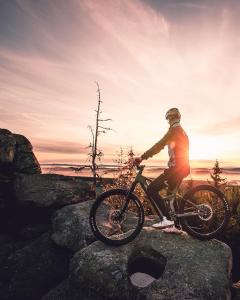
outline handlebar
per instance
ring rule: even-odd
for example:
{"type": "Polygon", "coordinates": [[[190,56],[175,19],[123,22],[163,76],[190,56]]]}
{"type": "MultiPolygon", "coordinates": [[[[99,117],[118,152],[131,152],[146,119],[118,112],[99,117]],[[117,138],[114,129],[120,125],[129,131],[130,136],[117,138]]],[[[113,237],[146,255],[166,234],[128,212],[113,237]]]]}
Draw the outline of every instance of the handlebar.
{"type": "MultiPolygon", "coordinates": [[[[138,170],[142,172],[144,170],[145,166],[145,165],[136,164],[132,164],[132,167],[134,167],[138,170]]],[[[123,166],[122,169],[128,169],[128,166],[123,166]]]]}
{"type": "Polygon", "coordinates": [[[144,170],[145,166],[146,165],[137,165],[136,168],[137,166],[137,170],[142,171],[144,170]]]}

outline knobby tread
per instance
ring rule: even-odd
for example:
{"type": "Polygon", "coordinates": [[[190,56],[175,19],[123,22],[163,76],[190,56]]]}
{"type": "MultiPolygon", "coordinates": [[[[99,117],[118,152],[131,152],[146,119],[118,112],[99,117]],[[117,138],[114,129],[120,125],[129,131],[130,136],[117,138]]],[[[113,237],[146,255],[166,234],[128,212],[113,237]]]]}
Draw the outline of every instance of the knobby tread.
{"type": "Polygon", "coordinates": [[[106,244],[114,246],[118,246],[129,243],[131,241],[136,238],[136,237],[140,232],[143,226],[144,220],[144,210],[142,204],[136,195],[132,193],[130,194],[129,198],[136,203],[139,209],[139,220],[137,226],[133,232],[128,237],[121,240],[113,240],[101,234],[97,227],[96,220],[95,218],[97,209],[101,202],[108,197],[114,195],[127,195],[128,191],[123,189],[112,189],[103,193],[97,198],[96,199],[91,208],[89,220],[92,231],[96,238],[106,244]]]}
{"type": "Polygon", "coordinates": [[[190,226],[188,226],[188,225],[185,218],[181,218],[181,223],[183,230],[187,232],[191,236],[201,240],[208,240],[214,238],[218,236],[223,232],[226,227],[229,220],[230,214],[230,208],[227,200],[225,196],[220,190],[213,186],[209,185],[198,185],[198,186],[191,188],[183,197],[182,201],[180,202],[180,206],[179,210],[180,214],[184,214],[184,206],[186,201],[183,199],[189,199],[194,193],[205,190],[213,192],[221,199],[224,205],[225,213],[224,221],[223,222],[219,228],[213,232],[208,234],[203,234],[195,232],[197,231],[192,230],[190,226]]]}

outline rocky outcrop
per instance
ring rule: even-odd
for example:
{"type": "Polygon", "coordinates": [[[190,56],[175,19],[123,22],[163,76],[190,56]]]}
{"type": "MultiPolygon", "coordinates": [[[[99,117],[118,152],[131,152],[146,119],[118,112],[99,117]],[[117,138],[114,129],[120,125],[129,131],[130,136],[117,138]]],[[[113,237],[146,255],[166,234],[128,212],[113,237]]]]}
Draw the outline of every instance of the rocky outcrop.
{"type": "Polygon", "coordinates": [[[90,210],[93,200],[81,203],[72,205],[65,206],[64,208],[57,210],[54,214],[52,218],[52,239],[57,245],[65,247],[74,251],[75,252],[80,249],[87,246],[95,240],[89,224],[89,214],[90,210]]]}
{"type": "Polygon", "coordinates": [[[66,205],[75,203],[85,201],[87,197],[90,190],[89,184],[76,177],[69,177],[61,175],[51,174],[41,174],[29,175],[19,174],[14,181],[14,189],[17,201],[22,205],[28,205],[26,204],[34,205],[40,207],[45,207],[56,206],[60,207],[66,205]]]}
{"type": "MultiPolygon", "coordinates": [[[[95,200],[92,200],[81,203],[67,206],[55,212],[52,218],[52,238],[55,243],[60,246],[63,246],[74,251],[75,252],[80,249],[92,243],[95,239],[90,227],[89,220],[90,209],[94,201],[95,200]]],[[[149,216],[145,218],[145,222],[144,226],[148,226],[157,221],[159,217],[153,216],[149,216]]],[[[105,211],[100,211],[105,216],[105,211]]]]}
{"type": "Polygon", "coordinates": [[[22,135],[12,133],[8,130],[4,129],[0,129],[0,173],[3,173],[11,175],[12,172],[18,172],[22,173],[29,174],[41,173],[41,169],[39,164],[32,150],[33,150],[32,146],[30,142],[27,138],[22,135]]]}
{"type": "Polygon", "coordinates": [[[12,133],[6,129],[0,129],[0,209],[10,206],[14,198],[12,184],[13,179],[13,175],[15,172],[29,174],[41,173],[40,166],[32,150],[32,146],[28,139],[21,135],[12,133]]]}
{"type": "Polygon", "coordinates": [[[30,142],[27,138],[22,135],[16,134],[13,135],[16,141],[16,146],[14,158],[13,163],[15,172],[18,172],[26,174],[34,174],[41,173],[41,169],[36,157],[35,156],[33,152],[33,148],[30,142]]]}
{"type": "Polygon", "coordinates": [[[240,300],[240,289],[234,289],[232,297],[232,300],[240,300]]]}
{"type": "Polygon", "coordinates": [[[41,300],[85,300],[89,300],[91,299],[87,299],[81,292],[79,294],[79,288],[75,288],[75,287],[71,285],[69,278],[67,278],[67,279],[63,281],[58,285],[54,288],[50,290],[47,294],[42,297],[41,300]]]}
{"type": "Polygon", "coordinates": [[[13,163],[16,147],[16,140],[13,135],[9,130],[4,129],[0,129],[0,159],[1,169],[7,172],[8,171],[7,168],[11,163],[13,163]]]}
{"type": "Polygon", "coordinates": [[[12,178],[9,176],[0,172],[0,210],[5,208],[11,205],[11,203],[14,197],[12,185],[12,178]]]}
{"type": "Polygon", "coordinates": [[[47,233],[37,239],[21,248],[14,251],[5,259],[0,269],[0,299],[5,300],[18,300],[22,299],[27,300],[40,299],[42,295],[46,293],[52,286],[54,286],[60,282],[66,277],[68,272],[69,252],[65,249],[56,246],[51,240],[47,233]]]}
{"type": "MultiPolygon", "coordinates": [[[[202,242],[191,238],[185,235],[180,236],[165,233],[147,227],[159,219],[155,216],[146,218],[144,228],[139,236],[129,244],[119,247],[109,247],[96,240],[90,228],[89,221],[89,213],[93,202],[89,184],[76,177],[69,177],[53,174],[41,174],[40,167],[32,150],[32,146],[28,139],[21,135],[13,134],[7,130],[0,129],[0,300],[34,300],[43,299],[80,300],[137,299],[142,300],[173,299],[229,299],[229,284],[231,265],[231,251],[226,245],[218,241],[202,242]]],[[[135,221],[134,216],[129,214],[129,221],[135,221]]],[[[98,213],[105,215],[105,206],[98,213]]]]}
{"type": "Polygon", "coordinates": [[[10,194],[12,189],[11,186],[12,178],[11,178],[13,162],[15,150],[16,142],[10,131],[9,131],[5,129],[0,129],[0,209],[2,209],[6,207],[8,203],[11,199],[10,194]]]}
{"type": "Polygon", "coordinates": [[[93,243],[79,251],[73,256],[70,266],[70,275],[68,280],[66,280],[57,287],[48,293],[43,299],[68,299],[75,300],[80,299],[79,294],[83,300],[132,299],[150,300],[175,299],[194,299],[198,300],[213,299],[230,299],[229,285],[231,268],[231,251],[229,247],[222,243],[216,240],[204,242],[197,240],[185,235],[174,235],[149,228],[145,228],[136,240],[126,245],[119,247],[109,247],[98,241],[93,243]],[[142,274],[153,278],[148,285],[143,285],[144,277],[138,276],[142,274]],[[55,294],[59,297],[54,298],[55,294]],[[52,298],[48,297],[49,294],[52,298]]]}
{"type": "Polygon", "coordinates": [[[25,137],[21,135],[12,133],[8,130],[4,129],[0,129],[0,300],[38,300],[52,288],[68,277],[68,265],[70,257],[73,253],[72,250],[56,245],[51,238],[51,217],[54,212],[62,206],[78,202],[85,201],[92,196],[88,183],[76,177],[69,177],[53,174],[41,174],[40,166],[33,152],[32,146],[29,140],[25,137]]]}

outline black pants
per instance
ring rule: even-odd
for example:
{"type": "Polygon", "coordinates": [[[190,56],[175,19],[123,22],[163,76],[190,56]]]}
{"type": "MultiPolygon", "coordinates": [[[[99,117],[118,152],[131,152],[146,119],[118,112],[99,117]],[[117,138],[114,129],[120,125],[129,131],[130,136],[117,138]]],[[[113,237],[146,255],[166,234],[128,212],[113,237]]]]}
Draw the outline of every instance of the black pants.
{"type": "Polygon", "coordinates": [[[189,174],[190,170],[188,166],[183,166],[185,167],[172,167],[164,170],[164,172],[150,183],[147,189],[148,192],[150,196],[156,203],[160,208],[162,212],[165,216],[169,218],[169,215],[164,203],[164,202],[159,194],[159,191],[164,188],[168,185],[168,194],[177,187],[176,186],[180,184],[184,177],[185,177],[189,174]]]}

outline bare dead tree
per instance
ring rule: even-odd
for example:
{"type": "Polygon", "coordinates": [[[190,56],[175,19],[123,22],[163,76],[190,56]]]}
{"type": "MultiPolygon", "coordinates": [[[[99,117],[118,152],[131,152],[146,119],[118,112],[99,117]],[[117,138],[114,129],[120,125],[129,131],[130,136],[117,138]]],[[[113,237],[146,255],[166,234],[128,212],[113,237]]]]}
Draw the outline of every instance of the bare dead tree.
{"type": "Polygon", "coordinates": [[[102,101],[101,98],[101,94],[98,82],[96,82],[97,87],[98,101],[97,110],[95,110],[96,114],[96,119],[95,128],[94,128],[90,125],[87,127],[91,130],[92,140],[88,148],[90,148],[90,152],[88,154],[90,158],[91,162],[91,169],[93,176],[93,188],[95,192],[96,190],[97,178],[99,178],[100,177],[97,171],[98,167],[97,160],[101,162],[101,159],[104,154],[98,147],[98,136],[102,133],[106,134],[108,130],[113,130],[109,127],[102,126],[103,122],[112,121],[112,119],[108,118],[105,119],[101,118],[102,111],[101,109],[101,105],[102,101]]]}

